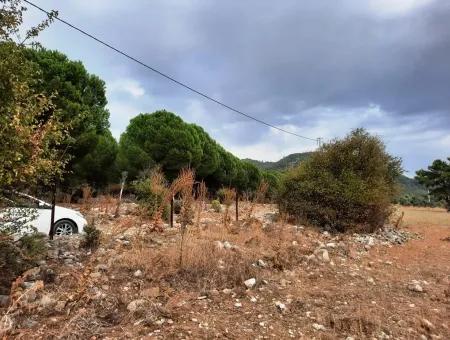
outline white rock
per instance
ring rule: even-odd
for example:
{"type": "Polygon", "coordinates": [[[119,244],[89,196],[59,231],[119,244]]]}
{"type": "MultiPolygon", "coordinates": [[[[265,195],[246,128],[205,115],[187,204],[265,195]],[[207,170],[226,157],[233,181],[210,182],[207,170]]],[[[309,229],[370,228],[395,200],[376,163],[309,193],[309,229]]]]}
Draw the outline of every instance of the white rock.
{"type": "Polygon", "coordinates": [[[423,320],[422,318],[422,323],[423,327],[429,331],[432,331],[434,329],[434,325],[428,320],[424,318],[423,320]]]}
{"type": "Polygon", "coordinates": [[[141,270],[136,270],[133,275],[135,276],[133,277],[140,278],[144,275],[143,274],[141,270]]]}
{"type": "Polygon", "coordinates": [[[45,308],[48,307],[50,307],[56,304],[56,300],[49,295],[43,295],[40,301],[40,305],[45,308]]]}
{"type": "Polygon", "coordinates": [[[220,241],[218,240],[214,242],[215,247],[219,250],[225,249],[224,248],[224,244],[220,241]]]}
{"type": "Polygon", "coordinates": [[[318,250],[317,248],[315,252],[314,252],[319,259],[324,262],[330,262],[330,259],[329,254],[327,250],[323,248],[319,248],[318,250]]]}
{"type": "Polygon", "coordinates": [[[242,303],[238,302],[237,302],[233,305],[238,308],[242,307],[242,303]]]}
{"type": "Polygon", "coordinates": [[[223,242],[223,244],[224,248],[228,250],[232,248],[232,244],[231,246],[230,242],[227,241],[223,242]]]}
{"type": "Polygon", "coordinates": [[[275,304],[280,311],[283,312],[286,310],[286,305],[283,303],[279,301],[278,301],[276,302],[275,303],[275,304]]]}
{"type": "Polygon", "coordinates": [[[253,288],[254,287],[256,283],[256,279],[255,278],[251,278],[249,279],[245,281],[244,280],[244,285],[249,289],[253,288]]]}
{"type": "Polygon", "coordinates": [[[136,299],[138,300],[134,300],[127,305],[127,310],[133,313],[134,312],[138,311],[143,309],[146,303],[146,300],[142,299],[136,299]]]}
{"type": "Polygon", "coordinates": [[[324,331],[326,330],[325,326],[321,325],[322,324],[313,323],[312,326],[315,330],[320,331],[324,331]]]}
{"type": "Polygon", "coordinates": [[[257,261],[257,264],[258,266],[263,268],[267,267],[267,264],[264,260],[260,259],[257,261]]]}
{"type": "Polygon", "coordinates": [[[419,283],[418,281],[414,280],[412,282],[408,284],[408,288],[410,291],[419,292],[423,292],[423,288],[419,283]]]}

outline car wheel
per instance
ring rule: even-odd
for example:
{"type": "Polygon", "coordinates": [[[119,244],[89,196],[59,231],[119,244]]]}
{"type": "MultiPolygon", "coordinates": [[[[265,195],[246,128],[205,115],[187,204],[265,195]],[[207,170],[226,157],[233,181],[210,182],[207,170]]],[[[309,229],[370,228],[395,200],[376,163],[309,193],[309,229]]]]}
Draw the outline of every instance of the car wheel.
{"type": "Polygon", "coordinates": [[[54,235],[59,236],[67,235],[71,235],[77,233],[78,233],[77,227],[75,223],[73,221],[67,220],[60,220],[55,223],[54,230],[54,235]]]}

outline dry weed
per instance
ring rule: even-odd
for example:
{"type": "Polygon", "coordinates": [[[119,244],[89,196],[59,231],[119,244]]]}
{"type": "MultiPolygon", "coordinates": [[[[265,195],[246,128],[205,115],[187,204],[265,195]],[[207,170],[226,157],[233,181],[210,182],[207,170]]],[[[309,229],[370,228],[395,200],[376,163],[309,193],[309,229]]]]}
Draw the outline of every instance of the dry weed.
{"type": "Polygon", "coordinates": [[[223,219],[223,225],[227,227],[229,222],[229,209],[231,205],[234,201],[236,197],[236,193],[235,189],[231,188],[223,188],[224,195],[223,202],[225,206],[225,209],[223,219]]]}
{"type": "Polygon", "coordinates": [[[93,192],[91,187],[87,184],[85,184],[81,186],[82,196],[82,209],[88,212],[91,210],[92,204],[92,196],[93,192]]]}
{"type": "Polygon", "coordinates": [[[247,215],[247,219],[251,219],[254,208],[257,203],[262,203],[264,200],[269,187],[268,183],[264,181],[261,181],[256,192],[251,204],[247,215]]]}

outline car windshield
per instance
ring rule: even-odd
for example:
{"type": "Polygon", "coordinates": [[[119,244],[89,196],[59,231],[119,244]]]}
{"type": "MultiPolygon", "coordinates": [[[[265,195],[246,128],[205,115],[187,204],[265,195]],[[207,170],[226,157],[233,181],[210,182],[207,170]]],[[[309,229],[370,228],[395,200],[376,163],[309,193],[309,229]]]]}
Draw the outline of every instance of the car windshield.
{"type": "Polygon", "coordinates": [[[0,196],[0,205],[3,206],[38,209],[43,207],[43,204],[39,200],[24,194],[11,191],[3,191],[0,196]]]}

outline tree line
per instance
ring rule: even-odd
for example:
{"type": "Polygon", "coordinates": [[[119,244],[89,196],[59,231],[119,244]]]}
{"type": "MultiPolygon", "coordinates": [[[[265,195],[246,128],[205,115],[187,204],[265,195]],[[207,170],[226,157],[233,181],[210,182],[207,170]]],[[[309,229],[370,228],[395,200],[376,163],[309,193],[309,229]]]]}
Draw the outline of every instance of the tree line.
{"type": "MultiPolygon", "coordinates": [[[[187,123],[173,113],[163,110],[152,113],[142,113],[132,119],[117,144],[109,129],[109,113],[107,109],[106,83],[98,77],[89,73],[80,61],[73,61],[60,52],[39,47],[23,49],[22,57],[33,70],[30,74],[31,91],[42,94],[46,98],[52,98],[52,106],[60,124],[67,127],[66,137],[59,147],[66,155],[65,174],[59,184],[63,190],[69,191],[82,185],[87,184],[97,189],[104,189],[110,184],[117,183],[122,172],[127,171],[129,181],[138,178],[140,174],[157,165],[161,167],[168,179],[175,178],[181,169],[190,167],[195,171],[198,180],[204,180],[209,188],[216,189],[225,186],[231,186],[242,192],[254,191],[263,179],[270,183],[272,187],[277,185],[279,176],[275,172],[263,171],[250,163],[239,159],[226,150],[209,136],[200,126],[187,123]]],[[[44,121],[50,116],[39,118],[44,121]]]]}

